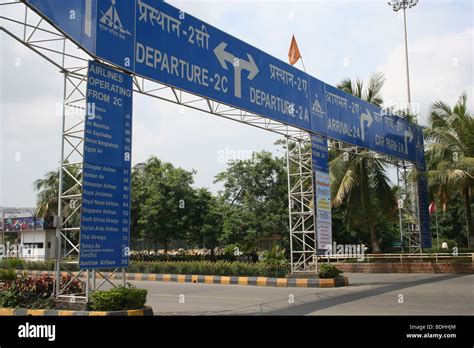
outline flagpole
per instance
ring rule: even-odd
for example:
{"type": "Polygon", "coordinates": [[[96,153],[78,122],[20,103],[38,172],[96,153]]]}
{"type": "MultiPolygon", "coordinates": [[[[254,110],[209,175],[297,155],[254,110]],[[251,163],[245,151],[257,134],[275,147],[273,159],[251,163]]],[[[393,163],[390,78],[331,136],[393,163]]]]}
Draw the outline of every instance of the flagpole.
{"type": "Polygon", "coordinates": [[[439,232],[438,221],[438,217],[436,203],[435,201],[435,212],[436,224],[437,240],[437,246],[439,252],[439,232]]]}
{"type": "MultiPolygon", "coordinates": [[[[317,275],[318,273],[318,259],[317,257],[318,253],[318,249],[319,245],[317,245],[317,233],[316,226],[315,227],[315,243],[316,249],[315,251],[316,257],[314,258],[316,263],[315,267],[316,273],[317,275]]],[[[309,75],[306,70],[303,58],[301,54],[300,53],[300,57],[302,64],[305,75],[306,73],[309,91],[309,95],[310,101],[311,104],[311,97],[310,84],[309,75]]],[[[316,209],[313,209],[313,214],[315,225],[316,225],[316,214],[315,216],[316,209]]],[[[314,192],[313,195],[316,195],[316,192],[314,192]]],[[[329,262],[329,257],[328,260],[329,262]]]]}
{"type": "Polygon", "coordinates": [[[301,60],[304,72],[307,73],[304,62],[303,58],[301,55],[301,60]]]}

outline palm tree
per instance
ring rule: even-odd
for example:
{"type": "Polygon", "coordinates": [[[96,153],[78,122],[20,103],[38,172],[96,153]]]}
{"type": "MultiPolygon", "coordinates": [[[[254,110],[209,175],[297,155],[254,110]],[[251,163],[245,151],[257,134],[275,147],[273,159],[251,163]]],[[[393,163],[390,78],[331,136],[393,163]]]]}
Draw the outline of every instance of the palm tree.
{"type": "Polygon", "coordinates": [[[375,73],[369,78],[368,86],[364,89],[364,82],[358,79],[354,82],[349,78],[342,81],[336,87],[343,91],[377,106],[381,107],[383,100],[380,94],[382,88],[385,81],[385,76],[381,73],[375,73]]]}
{"type": "MultiPolygon", "coordinates": [[[[393,212],[396,200],[389,183],[384,163],[380,160],[375,158],[365,149],[357,148],[349,154],[342,150],[330,150],[330,168],[332,199],[332,205],[338,208],[344,201],[349,225],[369,230],[373,252],[378,253],[382,252],[377,234],[377,218],[383,215],[387,216],[393,212]]],[[[343,80],[337,87],[342,90],[377,106],[381,106],[383,101],[380,94],[384,81],[384,75],[379,73],[371,76],[366,87],[360,79],[353,82],[349,79],[343,80]]]]}
{"type": "MultiPolygon", "coordinates": [[[[39,217],[55,216],[58,212],[59,179],[59,168],[55,171],[51,171],[45,174],[45,176],[41,179],[36,180],[33,185],[36,191],[39,191],[37,195],[37,211],[36,215],[39,217]]],[[[64,176],[64,191],[69,189],[68,194],[73,195],[81,192],[80,188],[76,181],[70,175],[66,174],[64,176]]],[[[78,180],[80,181],[80,173],[78,168],[74,166],[68,166],[68,172],[78,180]]],[[[75,208],[74,206],[64,205],[63,208],[63,215],[66,216],[75,208]]]]}
{"type": "Polygon", "coordinates": [[[44,178],[36,180],[34,183],[34,187],[36,191],[40,191],[37,194],[37,215],[43,217],[57,214],[58,208],[58,198],[59,176],[59,171],[51,171],[45,174],[44,178]]]}
{"type": "Polygon", "coordinates": [[[474,226],[471,209],[474,183],[474,119],[467,108],[467,95],[463,93],[453,108],[441,100],[432,104],[429,122],[429,128],[425,129],[425,133],[427,144],[426,156],[427,166],[427,172],[430,188],[434,191],[438,201],[445,210],[450,200],[450,193],[456,192],[463,196],[469,242],[469,247],[474,246],[474,226]]]}

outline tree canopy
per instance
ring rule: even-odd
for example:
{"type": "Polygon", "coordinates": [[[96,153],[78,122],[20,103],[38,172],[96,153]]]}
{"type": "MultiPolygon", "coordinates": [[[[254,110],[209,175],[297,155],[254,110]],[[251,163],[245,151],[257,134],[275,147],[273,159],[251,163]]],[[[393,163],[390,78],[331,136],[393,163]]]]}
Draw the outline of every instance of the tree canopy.
{"type": "MultiPolygon", "coordinates": [[[[222,185],[222,190],[214,194],[206,188],[194,188],[194,176],[196,172],[177,167],[154,156],[134,166],[132,171],[131,220],[131,239],[150,249],[164,248],[166,253],[171,246],[203,247],[213,253],[217,246],[236,245],[244,252],[255,253],[258,249],[260,240],[276,236],[281,242],[283,248],[289,249],[288,214],[288,184],[286,158],[276,156],[266,151],[254,153],[251,159],[230,161],[226,170],[216,175],[215,182],[222,185]]],[[[391,249],[398,237],[396,199],[396,189],[388,179],[386,163],[374,157],[367,150],[349,145],[340,144],[329,151],[333,221],[333,237],[339,243],[361,243],[371,245],[373,253],[391,249]]],[[[426,147],[427,176],[430,190],[430,198],[438,203],[443,209],[443,216],[439,218],[441,238],[465,244],[464,230],[468,233],[471,247],[474,243],[474,224],[472,216],[474,177],[474,119],[467,107],[467,94],[462,94],[455,105],[451,106],[442,101],[436,101],[431,107],[428,126],[424,131],[426,147]]],[[[59,170],[55,170],[34,182],[34,186],[37,191],[37,216],[51,216],[57,214],[59,170]]],[[[385,79],[382,74],[373,74],[366,84],[360,80],[344,79],[337,87],[379,107],[384,102],[380,92],[385,79]]],[[[79,194],[80,169],[69,165],[64,181],[69,194],[79,194]]],[[[62,213],[67,216],[76,208],[71,204],[64,204],[62,213]]],[[[287,146],[283,141],[277,141],[276,146],[287,146]]],[[[405,114],[411,121],[414,115],[405,114]]],[[[78,221],[70,220],[71,224],[77,225],[78,221]]]]}

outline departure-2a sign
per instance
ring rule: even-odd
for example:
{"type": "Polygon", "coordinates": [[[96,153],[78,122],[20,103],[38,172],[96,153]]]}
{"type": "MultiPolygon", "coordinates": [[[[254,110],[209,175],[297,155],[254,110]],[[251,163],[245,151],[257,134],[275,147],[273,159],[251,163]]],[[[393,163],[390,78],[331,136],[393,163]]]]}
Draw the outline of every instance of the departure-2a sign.
{"type": "Polygon", "coordinates": [[[71,0],[65,1],[43,0],[25,0],[29,5],[91,54],[140,76],[236,107],[298,128],[412,162],[422,163],[424,158],[417,158],[415,148],[417,133],[413,125],[403,118],[384,114],[381,109],[329,85],[198,19],[162,1],[156,0],[71,0]]]}

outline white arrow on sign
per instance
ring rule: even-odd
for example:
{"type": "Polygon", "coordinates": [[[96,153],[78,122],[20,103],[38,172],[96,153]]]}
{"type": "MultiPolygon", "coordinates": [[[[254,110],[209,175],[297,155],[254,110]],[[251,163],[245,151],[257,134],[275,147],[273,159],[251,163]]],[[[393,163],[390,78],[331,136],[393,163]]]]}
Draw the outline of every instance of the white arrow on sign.
{"type": "Polygon", "coordinates": [[[413,140],[413,133],[410,126],[407,128],[409,129],[405,130],[404,135],[405,149],[405,153],[408,154],[408,138],[411,143],[413,140]]]}
{"type": "Polygon", "coordinates": [[[92,38],[92,0],[86,0],[85,5],[85,13],[84,32],[87,37],[92,38]]]}
{"type": "Polygon", "coordinates": [[[360,117],[361,137],[364,142],[365,140],[365,135],[364,122],[367,122],[367,127],[369,128],[371,125],[373,121],[372,115],[368,109],[366,109],[366,113],[362,113],[360,116],[360,117]]]}
{"type": "Polygon", "coordinates": [[[213,50],[221,66],[227,71],[228,69],[227,63],[231,63],[234,69],[234,93],[236,97],[241,98],[241,71],[245,70],[249,72],[247,78],[252,81],[259,72],[259,70],[252,56],[247,53],[248,61],[236,57],[232,54],[226,51],[227,43],[222,42],[213,50]]]}

